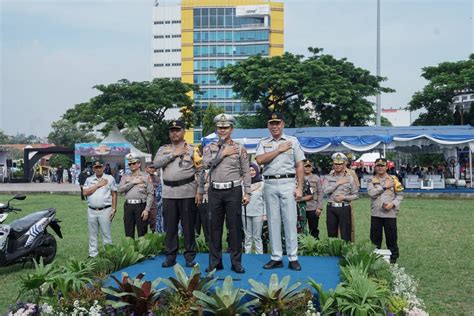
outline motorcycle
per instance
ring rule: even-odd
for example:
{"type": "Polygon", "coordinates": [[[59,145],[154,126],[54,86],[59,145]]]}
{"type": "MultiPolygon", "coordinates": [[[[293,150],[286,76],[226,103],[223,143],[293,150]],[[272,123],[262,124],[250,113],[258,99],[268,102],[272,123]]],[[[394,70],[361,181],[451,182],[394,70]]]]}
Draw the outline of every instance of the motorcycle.
{"type": "Polygon", "coordinates": [[[22,218],[15,220],[8,225],[2,224],[7,218],[10,212],[18,212],[22,210],[9,205],[12,200],[26,200],[26,195],[16,195],[7,202],[7,204],[0,203],[0,267],[3,267],[22,262],[43,258],[43,264],[51,263],[55,257],[57,249],[57,245],[55,237],[48,232],[47,228],[51,227],[58,237],[62,238],[61,229],[59,225],[59,220],[55,219],[56,209],[52,208],[30,214],[22,218]]]}

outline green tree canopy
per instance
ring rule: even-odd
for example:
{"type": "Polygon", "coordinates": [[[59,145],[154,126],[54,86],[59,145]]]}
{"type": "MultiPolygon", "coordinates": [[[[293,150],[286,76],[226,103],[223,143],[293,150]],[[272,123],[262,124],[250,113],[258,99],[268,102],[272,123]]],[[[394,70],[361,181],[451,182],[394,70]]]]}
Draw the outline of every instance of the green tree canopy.
{"type": "Polygon", "coordinates": [[[224,111],[222,107],[218,107],[213,104],[210,104],[204,112],[203,118],[202,121],[202,136],[204,137],[214,132],[216,128],[213,120],[215,116],[219,114],[224,113],[224,111]]]}
{"type": "MultiPolygon", "coordinates": [[[[415,93],[412,98],[409,104],[408,109],[412,111],[423,109],[427,112],[421,114],[413,123],[413,125],[439,125],[460,124],[460,114],[454,115],[451,109],[452,100],[457,91],[465,89],[474,89],[474,54],[471,54],[468,60],[463,60],[455,62],[445,62],[441,63],[437,66],[424,67],[421,76],[429,82],[422,90],[415,93]]],[[[465,113],[464,122],[474,121],[474,117],[470,117],[471,113],[465,113]]]]}
{"type": "Polygon", "coordinates": [[[95,135],[91,133],[91,131],[87,129],[83,129],[79,127],[74,123],[65,119],[60,119],[60,120],[53,122],[51,126],[53,131],[49,133],[48,137],[48,141],[58,146],[61,146],[69,148],[74,148],[75,143],[82,143],[93,142],[97,141],[95,135]]]}
{"type": "Polygon", "coordinates": [[[251,57],[234,65],[230,65],[217,71],[219,81],[225,84],[232,84],[235,92],[242,98],[249,103],[259,102],[262,106],[262,113],[265,115],[273,111],[278,111],[284,113],[289,127],[312,125],[316,124],[321,126],[332,125],[366,125],[371,119],[374,113],[373,104],[365,98],[381,92],[392,92],[392,89],[381,87],[380,83],[386,78],[372,76],[369,71],[356,67],[345,59],[337,59],[330,55],[321,53],[322,49],[314,48],[308,48],[312,55],[305,59],[300,55],[295,55],[287,52],[283,55],[266,58],[259,55],[251,57]]]}
{"type": "Polygon", "coordinates": [[[189,96],[189,92],[198,90],[195,85],[183,83],[179,80],[157,79],[151,81],[133,82],[123,79],[115,83],[107,85],[97,85],[93,87],[102,93],[87,102],[75,105],[74,109],[69,109],[63,117],[74,123],[82,123],[92,127],[105,122],[102,132],[106,133],[116,126],[120,129],[124,128],[137,129],[143,139],[148,152],[154,154],[159,146],[168,141],[167,123],[164,119],[166,110],[174,107],[187,108],[192,107],[193,101],[189,96]]]}
{"type": "Polygon", "coordinates": [[[5,134],[3,130],[0,130],[0,144],[8,144],[9,142],[9,136],[6,134],[5,134]]]}

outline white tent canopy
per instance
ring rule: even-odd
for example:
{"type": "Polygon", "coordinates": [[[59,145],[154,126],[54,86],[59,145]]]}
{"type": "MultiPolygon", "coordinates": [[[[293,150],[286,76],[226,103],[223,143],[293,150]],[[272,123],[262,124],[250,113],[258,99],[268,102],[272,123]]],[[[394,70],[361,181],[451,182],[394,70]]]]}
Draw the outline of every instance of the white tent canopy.
{"type": "Polygon", "coordinates": [[[117,127],[114,128],[114,129],[110,131],[108,135],[101,143],[125,143],[129,144],[130,150],[131,153],[138,157],[142,157],[144,158],[146,162],[151,161],[152,155],[147,153],[145,153],[136,148],[136,147],[127,140],[125,138],[121,132],[119,131],[117,127]]]}

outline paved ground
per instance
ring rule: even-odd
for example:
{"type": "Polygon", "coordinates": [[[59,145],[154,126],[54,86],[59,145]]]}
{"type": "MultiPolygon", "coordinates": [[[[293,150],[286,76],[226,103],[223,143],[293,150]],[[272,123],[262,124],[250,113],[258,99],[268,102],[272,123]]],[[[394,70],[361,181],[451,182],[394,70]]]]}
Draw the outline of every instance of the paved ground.
{"type": "Polygon", "coordinates": [[[0,183],[0,194],[6,194],[29,193],[34,193],[69,194],[80,194],[80,189],[79,185],[72,184],[68,183],[61,184],[53,183],[0,183]]]}

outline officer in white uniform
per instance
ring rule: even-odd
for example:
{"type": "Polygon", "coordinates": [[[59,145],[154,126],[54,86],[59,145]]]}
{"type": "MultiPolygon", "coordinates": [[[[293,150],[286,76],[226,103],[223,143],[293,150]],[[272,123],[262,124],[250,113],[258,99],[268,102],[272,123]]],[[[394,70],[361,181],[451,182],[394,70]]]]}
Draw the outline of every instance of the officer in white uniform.
{"type": "Polygon", "coordinates": [[[286,250],[289,261],[289,268],[295,270],[301,270],[297,255],[298,246],[297,239],[297,209],[296,202],[301,200],[304,180],[304,174],[303,161],[305,157],[297,138],[285,135],[283,132],[284,126],[284,119],[282,114],[278,113],[272,113],[269,118],[268,123],[268,128],[272,136],[262,139],[258,144],[255,158],[258,164],[264,165],[263,173],[264,181],[264,197],[266,205],[267,215],[272,253],[271,259],[268,263],[264,265],[265,269],[283,268],[282,258],[283,254],[281,240],[281,224],[283,221],[286,245],[286,250]]]}

